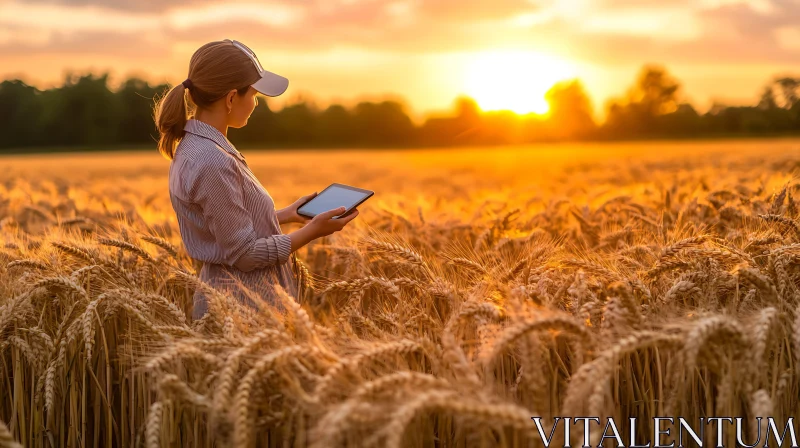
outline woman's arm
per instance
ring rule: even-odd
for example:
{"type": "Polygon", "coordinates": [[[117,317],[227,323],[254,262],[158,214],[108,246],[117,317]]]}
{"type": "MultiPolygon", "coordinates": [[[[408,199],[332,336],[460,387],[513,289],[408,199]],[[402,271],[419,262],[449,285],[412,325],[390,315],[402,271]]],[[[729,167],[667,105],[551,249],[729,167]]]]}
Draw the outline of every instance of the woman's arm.
{"type": "Polygon", "coordinates": [[[279,224],[283,224],[295,222],[304,224],[310,221],[310,218],[298,214],[297,209],[304,204],[316,196],[318,192],[316,192],[300,198],[290,205],[284,208],[277,210],[276,213],[279,223],[279,224]]]}
{"type": "Polygon", "coordinates": [[[247,272],[251,270],[268,266],[282,264],[287,261],[292,251],[292,243],[289,235],[281,234],[257,239],[251,250],[238,259],[234,266],[238,269],[247,272]]]}
{"type": "Polygon", "coordinates": [[[242,256],[235,264],[236,268],[246,272],[255,269],[271,265],[286,263],[291,253],[299,249],[318,237],[330,234],[340,229],[359,214],[357,210],[350,217],[339,220],[329,219],[345,209],[341,208],[329,212],[325,212],[305,226],[288,234],[275,235],[265,238],[259,238],[251,251],[242,256]]]}
{"type": "Polygon", "coordinates": [[[276,215],[278,219],[279,224],[283,225],[284,224],[291,222],[289,218],[289,210],[288,212],[289,207],[285,207],[287,208],[283,208],[276,211],[276,215]]]}
{"type": "MultiPolygon", "coordinates": [[[[202,209],[204,218],[217,243],[222,249],[222,263],[244,271],[285,263],[292,252],[307,244],[312,240],[340,230],[350,221],[358,215],[358,210],[346,218],[332,219],[332,217],[344,212],[344,207],[324,212],[318,215],[303,227],[289,234],[278,234],[266,237],[258,238],[254,230],[252,217],[244,206],[241,174],[235,161],[222,155],[211,163],[207,163],[200,167],[191,183],[195,199],[202,209]]],[[[289,208],[292,214],[296,214],[296,210],[290,209],[308,198],[308,196],[298,200],[289,208]]]]}
{"type": "Polygon", "coordinates": [[[339,208],[331,210],[318,214],[303,227],[295,231],[288,234],[291,242],[291,251],[297,250],[317,238],[329,235],[342,229],[348,223],[358,215],[359,211],[356,208],[349,216],[338,219],[333,219],[333,216],[339,215],[345,211],[345,207],[339,207],[339,208]]]}
{"type": "Polygon", "coordinates": [[[235,161],[222,153],[199,166],[189,184],[193,192],[193,199],[202,209],[203,218],[221,250],[221,259],[216,262],[239,268],[240,263],[247,270],[286,262],[289,256],[291,245],[288,235],[274,235],[259,239],[254,229],[252,216],[245,207],[242,186],[242,175],[235,161]]]}

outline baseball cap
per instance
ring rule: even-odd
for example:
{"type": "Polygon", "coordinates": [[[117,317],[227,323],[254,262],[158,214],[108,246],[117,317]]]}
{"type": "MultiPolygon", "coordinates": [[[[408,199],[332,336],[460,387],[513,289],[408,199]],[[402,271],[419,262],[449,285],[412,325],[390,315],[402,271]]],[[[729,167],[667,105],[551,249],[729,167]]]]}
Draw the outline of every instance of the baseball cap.
{"type": "Polygon", "coordinates": [[[238,41],[229,39],[224,40],[230,42],[235,46],[245,53],[251,60],[260,74],[261,78],[252,85],[253,88],[264,95],[272,97],[278,96],[285,92],[288,87],[288,79],[275,73],[265,70],[255,54],[251,49],[244,44],[238,41]]]}

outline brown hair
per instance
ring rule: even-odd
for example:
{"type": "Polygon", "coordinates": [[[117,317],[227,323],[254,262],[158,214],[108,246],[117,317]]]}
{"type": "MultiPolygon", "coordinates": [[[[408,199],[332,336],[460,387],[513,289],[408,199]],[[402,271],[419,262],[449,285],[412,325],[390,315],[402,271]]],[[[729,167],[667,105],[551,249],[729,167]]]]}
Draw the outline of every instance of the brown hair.
{"type": "Polygon", "coordinates": [[[209,106],[226,95],[231,89],[236,89],[240,95],[244,95],[250,86],[258,80],[260,75],[252,61],[244,52],[228,41],[214,41],[201,46],[193,55],[190,61],[188,79],[192,82],[188,90],[180,83],[174,86],[157,100],[154,111],[154,118],[160,137],[158,148],[162,155],[171,160],[174,156],[176,146],[185,134],[184,126],[197,107],[201,108],[209,106]]]}

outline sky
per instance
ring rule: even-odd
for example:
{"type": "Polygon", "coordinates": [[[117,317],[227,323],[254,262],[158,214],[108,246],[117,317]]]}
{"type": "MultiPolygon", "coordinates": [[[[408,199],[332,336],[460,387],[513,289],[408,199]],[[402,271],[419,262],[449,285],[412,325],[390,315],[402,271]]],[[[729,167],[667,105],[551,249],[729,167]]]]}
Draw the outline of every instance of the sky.
{"type": "Polygon", "coordinates": [[[265,68],[290,79],[289,88],[282,96],[266,100],[274,108],[306,99],[322,107],[333,102],[348,105],[364,100],[394,99],[403,102],[413,118],[449,113],[458,95],[475,97],[482,109],[543,110],[543,94],[555,80],[577,77],[582,81],[598,113],[602,114],[609,98],[623,95],[645,63],[661,64],[683,83],[682,96],[703,111],[716,101],[731,104],[754,104],[764,86],[777,75],[800,75],[800,0],[277,0],[242,2],[213,0],[0,0],[0,79],[18,78],[41,88],[62,84],[65,73],[110,72],[112,84],[134,75],[153,82],[180,83],[185,79],[191,54],[203,43],[228,38],[239,40],[254,49],[265,68]]]}

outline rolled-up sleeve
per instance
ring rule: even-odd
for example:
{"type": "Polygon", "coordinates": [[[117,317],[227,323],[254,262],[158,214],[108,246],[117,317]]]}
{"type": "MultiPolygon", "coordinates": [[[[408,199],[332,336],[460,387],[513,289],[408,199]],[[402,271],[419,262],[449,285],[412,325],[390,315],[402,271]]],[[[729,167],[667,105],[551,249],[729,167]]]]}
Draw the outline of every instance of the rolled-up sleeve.
{"type": "Polygon", "coordinates": [[[262,238],[258,238],[252,249],[238,260],[235,267],[243,271],[248,271],[261,268],[272,265],[278,265],[287,262],[291,252],[291,241],[290,236],[283,234],[262,238]]]}
{"type": "Polygon", "coordinates": [[[193,183],[195,201],[201,207],[204,220],[220,249],[223,259],[217,261],[244,271],[287,262],[291,249],[290,236],[282,234],[258,238],[254,229],[253,220],[245,206],[242,185],[242,175],[234,160],[223,155],[214,159],[212,163],[205,163],[197,167],[197,175],[193,183]]]}

